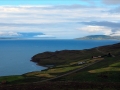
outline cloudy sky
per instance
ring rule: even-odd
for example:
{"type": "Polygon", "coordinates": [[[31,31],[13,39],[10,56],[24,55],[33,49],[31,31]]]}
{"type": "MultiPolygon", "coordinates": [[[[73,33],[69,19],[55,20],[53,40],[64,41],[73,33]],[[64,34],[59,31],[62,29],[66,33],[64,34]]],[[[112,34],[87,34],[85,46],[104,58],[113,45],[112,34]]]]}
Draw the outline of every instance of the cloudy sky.
{"type": "Polygon", "coordinates": [[[34,37],[40,38],[43,37],[54,37],[58,39],[71,39],[85,36],[90,35],[120,35],[120,0],[1,0],[0,3],[0,36],[4,37],[5,36],[19,36],[23,34],[21,33],[38,33],[33,36],[34,37]]]}

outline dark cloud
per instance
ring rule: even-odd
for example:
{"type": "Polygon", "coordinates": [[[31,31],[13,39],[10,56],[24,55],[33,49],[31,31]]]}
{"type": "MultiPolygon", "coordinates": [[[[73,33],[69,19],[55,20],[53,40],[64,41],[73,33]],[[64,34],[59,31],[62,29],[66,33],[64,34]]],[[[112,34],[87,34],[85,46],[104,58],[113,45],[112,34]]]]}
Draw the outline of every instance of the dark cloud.
{"type": "Polygon", "coordinates": [[[109,5],[119,5],[120,4],[120,0],[102,0],[103,3],[109,5]]]}

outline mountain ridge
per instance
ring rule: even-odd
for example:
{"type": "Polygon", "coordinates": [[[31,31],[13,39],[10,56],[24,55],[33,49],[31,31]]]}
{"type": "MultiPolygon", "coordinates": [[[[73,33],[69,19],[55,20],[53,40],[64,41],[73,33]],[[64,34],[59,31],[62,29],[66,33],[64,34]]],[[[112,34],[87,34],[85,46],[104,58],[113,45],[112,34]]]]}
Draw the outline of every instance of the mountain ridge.
{"type": "Polygon", "coordinates": [[[116,36],[104,35],[91,35],[87,36],[78,38],[75,39],[84,40],[110,40],[115,39],[116,40],[120,40],[120,36],[116,36]]]}

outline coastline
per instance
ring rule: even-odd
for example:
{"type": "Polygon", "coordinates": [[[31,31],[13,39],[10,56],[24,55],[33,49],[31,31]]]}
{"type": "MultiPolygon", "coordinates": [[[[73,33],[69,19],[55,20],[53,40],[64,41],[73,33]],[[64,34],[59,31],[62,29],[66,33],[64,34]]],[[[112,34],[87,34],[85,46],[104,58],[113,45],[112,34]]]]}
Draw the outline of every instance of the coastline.
{"type": "MultiPolygon", "coordinates": [[[[80,70],[85,67],[92,66],[94,63],[99,64],[101,63],[97,63],[95,62],[101,61],[99,62],[103,63],[101,62],[106,63],[103,61],[107,60],[103,58],[111,59],[109,60],[114,59],[118,60],[117,59],[119,58],[119,54],[115,52],[120,50],[117,48],[120,48],[120,43],[118,43],[116,44],[109,45],[97,47],[89,49],[79,50],[66,50],[51,52],[45,52],[38,54],[36,54],[41,56],[42,53],[42,59],[47,59],[45,60],[52,59],[59,60],[59,58],[64,60],[65,62],[66,60],[68,61],[61,64],[61,63],[60,61],[58,65],[58,63],[51,67],[47,67],[47,68],[41,71],[39,71],[27,72],[21,75],[17,75],[7,76],[0,77],[0,81],[5,80],[7,80],[7,77],[9,82],[16,82],[16,80],[17,80],[19,84],[19,80],[23,80],[23,82],[27,79],[28,81],[35,82],[36,80],[40,80],[41,81],[46,79],[49,78],[48,80],[52,80],[50,79],[56,77],[57,74],[57,76],[62,75],[68,72],[68,73],[75,70],[80,69],[80,70]],[[112,49],[112,53],[111,55],[113,54],[115,57],[111,56],[106,56],[105,54],[106,53],[109,53],[112,49]],[[100,57],[94,58],[92,57],[93,55],[98,56],[103,56],[105,57],[100,57]],[[81,62],[86,62],[82,64],[77,64],[81,62]],[[43,56],[46,57],[46,54],[48,54],[46,58],[43,58],[43,56]],[[104,53],[102,52],[106,52],[104,53]],[[63,58],[60,58],[61,57],[63,58]],[[37,79],[34,79],[35,78],[37,79]]],[[[44,66],[49,65],[47,64],[41,64],[44,66]]],[[[33,58],[35,56],[34,54],[33,58]]],[[[114,60],[111,61],[114,62],[114,60]]],[[[49,63],[51,63],[50,61],[49,63]]]]}

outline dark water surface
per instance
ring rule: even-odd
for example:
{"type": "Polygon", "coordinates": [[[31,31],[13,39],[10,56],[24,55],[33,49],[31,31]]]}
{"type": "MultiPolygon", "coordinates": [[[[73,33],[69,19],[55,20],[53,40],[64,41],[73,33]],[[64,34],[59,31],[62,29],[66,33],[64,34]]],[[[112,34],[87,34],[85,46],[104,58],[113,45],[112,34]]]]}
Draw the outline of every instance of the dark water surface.
{"type": "Polygon", "coordinates": [[[45,52],[45,51],[49,51],[64,50],[64,49],[69,50],[77,50],[86,49],[99,46],[111,44],[117,43],[120,41],[116,40],[84,40],[0,40],[0,76],[14,75],[18,75],[33,71],[39,71],[43,69],[45,69],[45,67],[38,66],[34,63],[30,61],[32,56],[38,53],[45,52]]]}

